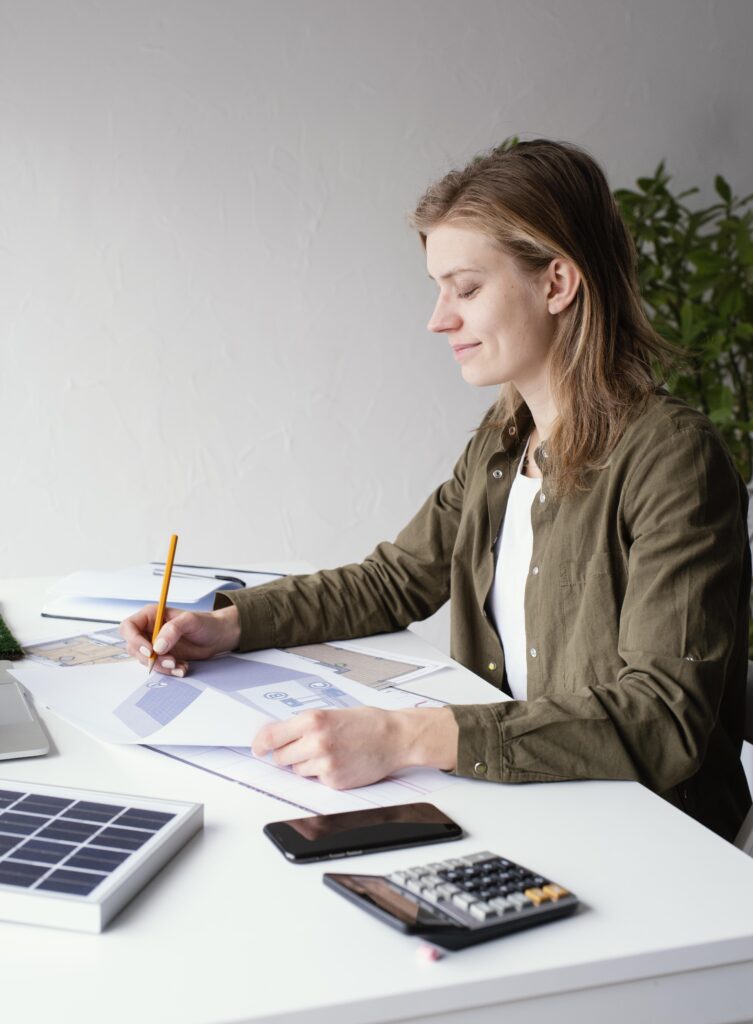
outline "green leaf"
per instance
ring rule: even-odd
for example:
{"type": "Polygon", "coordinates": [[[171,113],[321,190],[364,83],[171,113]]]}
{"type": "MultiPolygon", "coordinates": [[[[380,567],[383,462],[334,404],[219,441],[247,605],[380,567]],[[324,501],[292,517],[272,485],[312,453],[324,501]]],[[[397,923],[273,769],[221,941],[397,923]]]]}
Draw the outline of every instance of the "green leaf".
{"type": "Polygon", "coordinates": [[[732,192],[729,185],[721,175],[716,175],[714,182],[715,190],[726,203],[730,203],[732,200],[732,192]]]}
{"type": "Polygon", "coordinates": [[[687,259],[703,274],[717,274],[723,272],[727,267],[727,260],[723,257],[707,250],[697,249],[689,253],[687,259]]]}
{"type": "Polygon", "coordinates": [[[734,412],[732,394],[727,387],[722,386],[720,390],[724,392],[724,395],[719,395],[715,402],[709,401],[709,419],[716,425],[721,426],[730,424],[734,417],[734,412]]]}
{"type": "Polygon", "coordinates": [[[737,200],[729,183],[721,174],[714,178],[716,201],[703,208],[691,208],[683,202],[700,191],[696,188],[673,192],[663,159],[652,175],[637,179],[638,192],[625,189],[614,193],[635,245],[642,302],[652,326],[661,336],[681,347],[685,355],[678,359],[667,382],[670,390],[707,414],[717,424],[735,462],[746,480],[753,474],[753,426],[749,412],[744,418],[743,409],[753,407],[753,210],[747,204],[753,201],[753,193],[737,200]]]}
{"type": "Polygon", "coordinates": [[[693,305],[687,298],[683,303],[681,309],[680,324],[681,338],[686,344],[690,342],[692,336],[693,324],[693,305]]]}
{"type": "Polygon", "coordinates": [[[742,293],[739,287],[734,286],[726,290],[722,297],[719,306],[719,315],[726,320],[736,316],[742,309],[744,301],[742,293]]]}
{"type": "Polygon", "coordinates": [[[726,334],[722,331],[713,331],[708,337],[705,346],[705,355],[710,360],[714,360],[719,359],[726,347],[726,334]]]}
{"type": "Polygon", "coordinates": [[[736,233],[736,247],[742,263],[747,266],[753,265],[753,241],[751,238],[750,227],[748,223],[742,221],[738,223],[736,233]]]}

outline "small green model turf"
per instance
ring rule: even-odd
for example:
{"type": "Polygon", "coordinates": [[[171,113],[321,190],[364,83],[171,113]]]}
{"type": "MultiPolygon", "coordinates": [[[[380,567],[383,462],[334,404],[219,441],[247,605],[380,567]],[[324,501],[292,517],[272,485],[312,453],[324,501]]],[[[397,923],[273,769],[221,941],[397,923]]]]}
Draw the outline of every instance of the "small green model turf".
{"type": "Polygon", "coordinates": [[[20,645],[11,632],[1,615],[0,616],[0,660],[16,660],[23,657],[24,653],[20,645]]]}

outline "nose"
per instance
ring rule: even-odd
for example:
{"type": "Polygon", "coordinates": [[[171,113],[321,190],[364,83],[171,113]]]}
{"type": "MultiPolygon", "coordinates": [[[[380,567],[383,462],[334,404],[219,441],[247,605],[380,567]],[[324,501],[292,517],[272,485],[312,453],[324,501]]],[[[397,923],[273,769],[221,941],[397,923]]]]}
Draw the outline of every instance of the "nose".
{"type": "Polygon", "coordinates": [[[440,296],[437,301],[429,321],[427,324],[427,328],[430,332],[441,333],[456,329],[462,324],[462,320],[458,313],[453,310],[446,300],[440,296]]]}

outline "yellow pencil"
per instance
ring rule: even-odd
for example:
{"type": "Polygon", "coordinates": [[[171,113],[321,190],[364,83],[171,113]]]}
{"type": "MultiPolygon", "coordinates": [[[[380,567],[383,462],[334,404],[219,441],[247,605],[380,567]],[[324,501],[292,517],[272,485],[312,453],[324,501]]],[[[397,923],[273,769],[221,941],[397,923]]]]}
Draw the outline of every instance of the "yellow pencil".
{"type": "MultiPolygon", "coordinates": [[[[168,592],[171,576],[176,547],[178,539],[177,535],[172,535],[171,537],[159,602],[156,615],[152,639],[152,647],[153,647],[163,624],[168,592]]],[[[149,660],[149,665],[148,674],[150,674],[156,661],[156,655],[153,653],[149,660]]]]}

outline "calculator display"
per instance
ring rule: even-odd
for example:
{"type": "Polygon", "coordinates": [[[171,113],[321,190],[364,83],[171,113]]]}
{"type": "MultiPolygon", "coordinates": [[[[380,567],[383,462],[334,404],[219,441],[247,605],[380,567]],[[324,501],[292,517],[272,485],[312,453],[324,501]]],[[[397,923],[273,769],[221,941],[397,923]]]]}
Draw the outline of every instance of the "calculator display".
{"type": "Polygon", "coordinates": [[[460,949],[506,934],[553,921],[574,914],[579,905],[578,898],[566,888],[520,864],[487,850],[397,870],[383,876],[328,873],[323,874],[323,883],[364,910],[403,933],[424,936],[445,949],[460,949]]]}
{"type": "Polygon", "coordinates": [[[378,876],[356,875],[336,875],[339,884],[370,904],[376,909],[385,913],[412,928],[431,926],[439,923],[452,924],[445,916],[435,912],[407,894],[400,893],[383,878],[378,876]]]}

